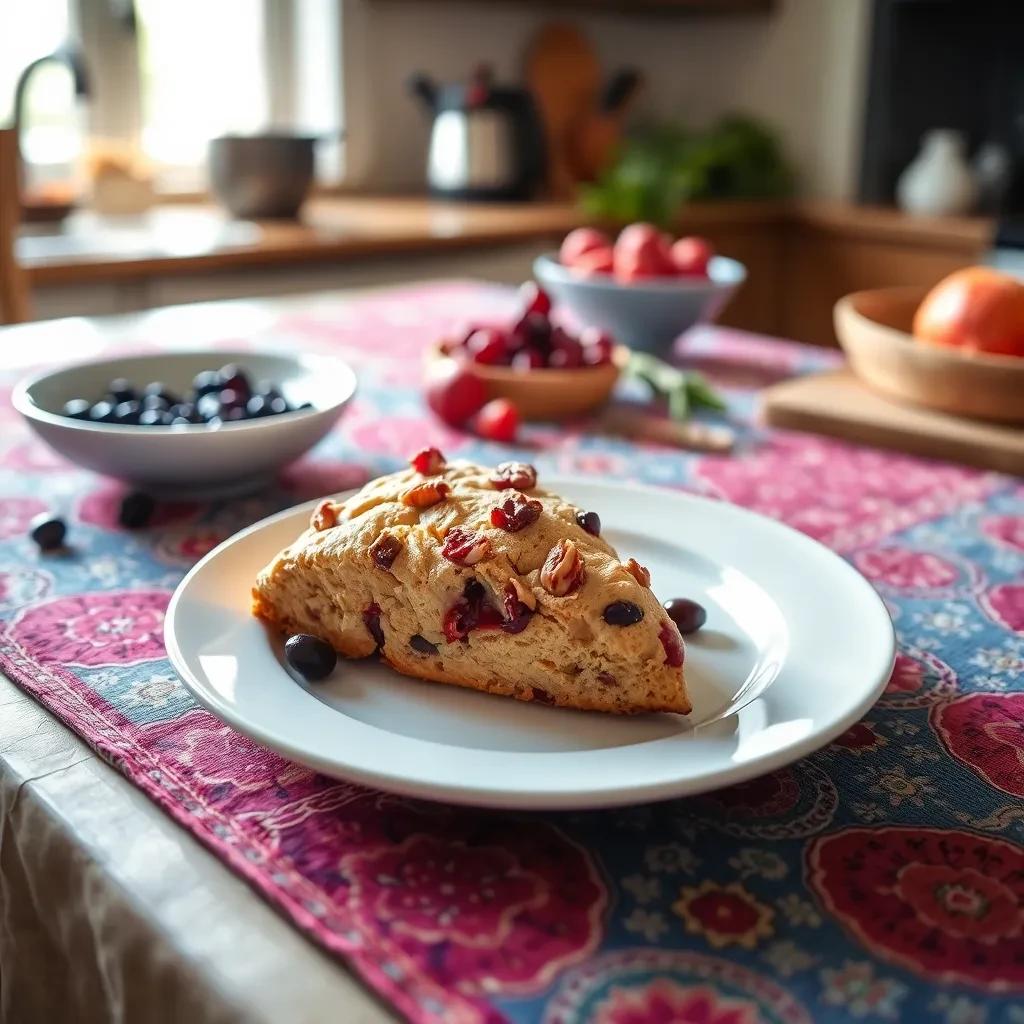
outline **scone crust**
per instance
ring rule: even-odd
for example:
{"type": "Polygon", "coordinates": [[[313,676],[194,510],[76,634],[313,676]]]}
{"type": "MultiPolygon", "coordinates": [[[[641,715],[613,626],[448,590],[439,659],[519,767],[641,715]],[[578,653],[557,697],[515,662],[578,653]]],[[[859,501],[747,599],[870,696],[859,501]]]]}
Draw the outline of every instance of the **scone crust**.
{"type": "Polygon", "coordinates": [[[579,509],[540,487],[526,489],[525,497],[542,505],[537,520],[512,534],[491,524],[491,509],[518,491],[495,489],[492,470],[470,463],[449,463],[438,475],[429,477],[410,469],[376,479],[344,502],[328,502],[311,527],[261,571],[253,591],[253,612],[283,633],[312,633],[327,641],[345,657],[365,657],[378,647],[366,624],[366,609],[376,609],[385,641],[380,653],[396,670],[411,676],[554,705],[617,713],[690,711],[681,667],[670,665],[662,634],[665,628],[682,651],[682,639],[636,568],[628,569],[607,542],[584,531],[575,520],[579,509]],[[536,608],[522,633],[476,628],[463,640],[447,641],[442,626],[446,612],[461,598],[470,579],[483,585],[493,606],[502,608],[502,595],[512,579],[536,608]],[[543,586],[540,572],[553,547],[565,539],[572,542],[585,566],[581,585],[559,597],[543,586]],[[444,538],[454,526],[469,530],[491,542],[487,557],[470,566],[457,565],[440,554],[444,538]],[[641,608],[644,618],[629,627],[610,625],[602,618],[606,605],[622,600],[641,608]],[[403,502],[403,494],[433,480],[449,488],[443,499],[421,508],[403,502]],[[388,569],[376,565],[369,550],[383,534],[399,542],[399,553],[388,569]],[[408,644],[415,633],[437,647],[437,654],[422,653],[408,644]]]}

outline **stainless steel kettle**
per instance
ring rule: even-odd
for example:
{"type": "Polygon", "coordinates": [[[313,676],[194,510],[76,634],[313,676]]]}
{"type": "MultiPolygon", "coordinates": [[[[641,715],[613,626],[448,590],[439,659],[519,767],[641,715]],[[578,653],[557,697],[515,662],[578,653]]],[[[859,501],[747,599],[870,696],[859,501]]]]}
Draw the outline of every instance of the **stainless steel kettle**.
{"type": "Polygon", "coordinates": [[[542,182],[544,170],[543,134],[534,103],[529,93],[522,88],[494,86],[489,68],[483,66],[476,69],[469,81],[438,86],[423,74],[413,75],[409,83],[410,89],[425,105],[433,117],[427,161],[427,179],[431,193],[440,197],[466,199],[528,199],[542,182]]]}

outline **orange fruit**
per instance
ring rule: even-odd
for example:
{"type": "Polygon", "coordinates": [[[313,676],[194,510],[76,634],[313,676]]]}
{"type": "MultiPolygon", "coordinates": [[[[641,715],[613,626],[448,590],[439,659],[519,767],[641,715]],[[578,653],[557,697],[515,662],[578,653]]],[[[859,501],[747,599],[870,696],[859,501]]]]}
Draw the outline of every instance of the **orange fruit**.
{"type": "Polygon", "coordinates": [[[988,267],[974,266],[955,272],[944,279],[929,292],[916,311],[913,323],[913,334],[919,341],[958,348],[969,353],[986,353],[1024,357],[1024,283],[1009,275],[988,267]]]}

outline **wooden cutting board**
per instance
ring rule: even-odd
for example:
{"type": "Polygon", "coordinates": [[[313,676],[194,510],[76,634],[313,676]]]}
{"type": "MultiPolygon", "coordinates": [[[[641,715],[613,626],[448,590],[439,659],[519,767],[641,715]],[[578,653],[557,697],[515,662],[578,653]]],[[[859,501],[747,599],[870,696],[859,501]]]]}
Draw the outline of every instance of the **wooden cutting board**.
{"type": "Polygon", "coordinates": [[[1024,476],[1024,428],[964,419],[925,408],[899,404],[871,392],[848,370],[839,370],[790,380],[770,387],[762,394],[761,413],[763,421],[774,426],[830,435],[847,440],[1024,476]]]}

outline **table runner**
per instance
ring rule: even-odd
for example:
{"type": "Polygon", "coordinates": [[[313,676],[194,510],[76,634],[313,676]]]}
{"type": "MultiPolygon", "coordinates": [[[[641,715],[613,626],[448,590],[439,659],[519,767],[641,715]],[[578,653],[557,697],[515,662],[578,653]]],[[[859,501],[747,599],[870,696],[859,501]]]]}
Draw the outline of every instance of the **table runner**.
{"type": "MultiPolygon", "coordinates": [[[[191,700],[165,659],[160,630],[169,595],[189,565],[230,533],[272,511],[398,467],[408,450],[433,442],[450,454],[497,461],[510,451],[448,429],[426,415],[416,388],[422,348],[456,321],[500,315],[511,307],[509,293],[482,285],[434,284],[288,313],[241,345],[300,347],[345,355],[359,369],[360,394],[332,437],[257,496],[216,504],[164,503],[148,529],[127,533],[116,525],[121,488],[59,460],[23,430],[9,404],[10,373],[0,381],[0,666],[314,940],[347,961],[389,1004],[412,1021],[636,1024],[928,1020],[960,1024],[1024,1022],[1024,606],[1024,488],[1009,478],[795,434],[744,427],[739,451],[732,457],[697,456],[586,434],[584,424],[531,428],[528,457],[541,469],[634,480],[703,492],[784,520],[838,551],[873,581],[893,615],[901,653],[885,694],[863,720],[814,756],[745,784],[696,798],[603,812],[519,814],[478,811],[400,798],[325,779],[264,750],[225,727],[191,700]],[[28,520],[48,508],[68,517],[70,554],[42,557],[26,535],[28,520]]],[[[720,329],[693,331],[681,353],[727,390],[735,416],[748,422],[754,395],[766,382],[833,363],[834,354],[720,329]]],[[[188,342],[138,336],[131,348],[188,342]]]]}

